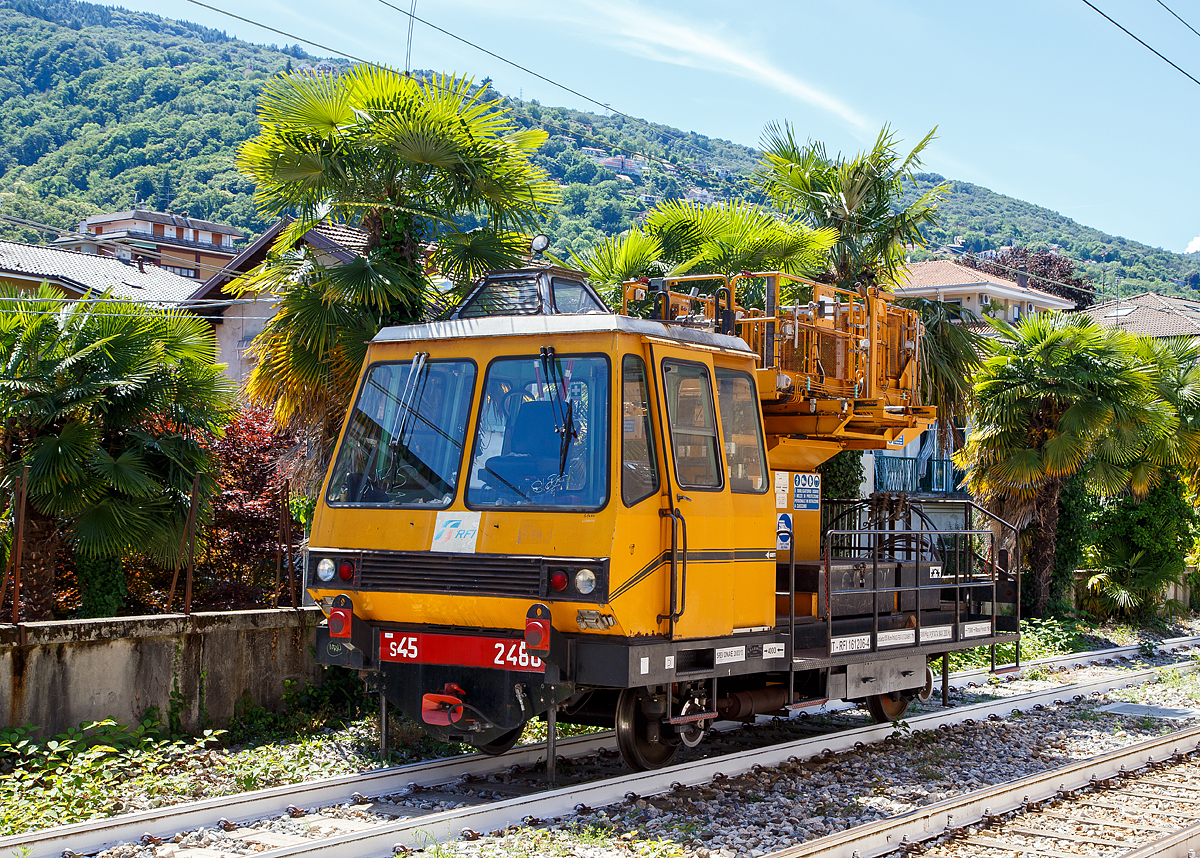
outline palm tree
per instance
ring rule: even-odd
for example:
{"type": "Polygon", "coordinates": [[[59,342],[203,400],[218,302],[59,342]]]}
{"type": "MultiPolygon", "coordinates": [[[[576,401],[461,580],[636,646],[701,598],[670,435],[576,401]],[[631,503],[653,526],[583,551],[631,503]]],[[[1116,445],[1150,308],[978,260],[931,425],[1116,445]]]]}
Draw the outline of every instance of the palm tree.
{"type": "MultiPolygon", "coordinates": [[[[63,292],[44,284],[32,296],[10,285],[0,285],[0,491],[10,496],[16,478],[29,466],[28,501],[23,560],[27,617],[37,619],[53,616],[55,562],[61,548],[70,546],[87,569],[109,568],[124,555],[136,551],[166,563],[177,559],[194,479],[199,473],[202,507],[216,491],[207,446],[234,413],[235,389],[216,362],[216,341],[209,323],[187,312],[155,309],[139,302],[68,300],[63,292]]],[[[85,607],[113,606],[112,593],[84,592],[85,607]]],[[[13,504],[6,503],[4,530],[12,530],[13,504]]]]}
{"type": "Polygon", "coordinates": [[[943,450],[954,450],[961,440],[955,430],[966,425],[971,392],[971,378],[979,367],[984,338],[970,323],[975,318],[960,306],[918,297],[899,298],[897,304],[918,311],[924,330],[919,347],[919,379],[921,404],[936,406],[938,440],[943,450]]]}
{"type": "Polygon", "coordinates": [[[615,238],[606,238],[581,255],[572,254],[571,265],[586,272],[594,283],[613,286],[640,276],[677,276],[687,274],[731,275],[742,271],[777,270],[799,275],[811,275],[822,270],[836,235],[829,229],[813,229],[794,218],[780,218],[742,201],[725,202],[706,206],[691,201],[665,201],[648,211],[641,225],[615,238]]]}
{"type": "Polygon", "coordinates": [[[987,352],[974,383],[974,426],[963,447],[953,458],[966,471],[969,490],[1020,529],[1028,528],[1034,613],[1043,617],[1048,608],[1055,553],[1059,495],[1065,479],[1081,471],[1093,492],[1111,495],[1130,487],[1138,493],[1152,482],[1151,469],[1165,463],[1157,452],[1180,427],[1176,409],[1157,395],[1157,370],[1134,335],[1100,327],[1087,316],[1042,313],[1024,318],[1018,327],[990,319],[999,336],[987,341],[987,352]]]}
{"type": "Polygon", "coordinates": [[[486,91],[457,76],[421,80],[387,68],[362,63],[337,76],[293,74],[273,78],[261,96],[258,119],[262,131],[239,148],[237,168],[256,182],[256,203],[264,216],[295,216],[295,221],[279,233],[267,261],[228,288],[237,293],[267,293],[278,297],[278,311],[252,345],[260,360],[248,380],[247,393],[257,403],[273,408],[277,423],[315,429],[327,445],[339,427],[369,341],[382,325],[418,321],[432,293],[430,270],[436,270],[463,286],[486,270],[515,264],[528,246],[524,235],[558,198],[553,183],[530,159],[547,137],[542,130],[518,130],[499,100],[487,100],[486,91]],[[367,231],[367,252],[350,264],[333,266],[299,245],[302,235],[321,221],[351,224],[367,231]]]}
{"type": "Polygon", "coordinates": [[[921,229],[936,222],[937,204],[949,190],[947,183],[931,188],[903,206],[904,180],[921,165],[921,154],[934,138],[935,127],[902,159],[897,149],[897,135],[885,124],[872,149],[849,158],[828,155],[822,142],[799,142],[790,123],[768,125],[765,132],[761,163],[754,182],[780,210],[803,220],[812,228],[832,228],[838,237],[829,257],[826,279],[851,290],[863,282],[895,282],[901,276],[908,244],[923,247],[927,244],[921,229]]]}

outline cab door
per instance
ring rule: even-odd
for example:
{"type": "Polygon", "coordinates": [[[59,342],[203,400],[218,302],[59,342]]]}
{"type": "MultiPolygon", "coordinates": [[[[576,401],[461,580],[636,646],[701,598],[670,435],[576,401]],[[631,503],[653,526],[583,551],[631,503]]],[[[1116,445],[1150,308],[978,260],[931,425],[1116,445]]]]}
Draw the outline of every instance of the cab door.
{"type": "MultiPolygon", "coordinates": [[[[773,555],[762,583],[744,574],[752,565],[767,570],[767,551],[773,543],[753,536],[754,524],[734,500],[733,487],[745,482],[745,467],[731,477],[725,449],[717,392],[718,371],[711,353],[680,347],[654,347],[658,394],[662,402],[663,430],[671,508],[678,519],[678,553],[682,561],[686,547],[686,564],[679,563],[674,634],[678,639],[727,635],[735,629],[773,625],[773,555]],[[759,562],[747,562],[752,553],[759,562]]],[[[669,552],[672,539],[669,519],[664,519],[664,541],[669,552]]],[[[668,568],[666,595],[670,604],[670,574],[668,568]]]]}

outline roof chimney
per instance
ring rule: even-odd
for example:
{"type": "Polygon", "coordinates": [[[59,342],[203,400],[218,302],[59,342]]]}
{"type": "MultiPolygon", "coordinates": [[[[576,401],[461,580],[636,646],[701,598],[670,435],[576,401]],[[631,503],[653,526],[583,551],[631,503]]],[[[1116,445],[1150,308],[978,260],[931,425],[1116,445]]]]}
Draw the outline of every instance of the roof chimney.
{"type": "Polygon", "coordinates": [[[1023,265],[1017,272],[1017,284],[1019,288],[1024,289],[1028,288],[1028,275],[1023,265]]]}
{"type": "Polygon", "coordinates": [[[140,273],[145,273],[144,262],[144,257],[140,255],[137,258],[138,267],[140,273]]]}

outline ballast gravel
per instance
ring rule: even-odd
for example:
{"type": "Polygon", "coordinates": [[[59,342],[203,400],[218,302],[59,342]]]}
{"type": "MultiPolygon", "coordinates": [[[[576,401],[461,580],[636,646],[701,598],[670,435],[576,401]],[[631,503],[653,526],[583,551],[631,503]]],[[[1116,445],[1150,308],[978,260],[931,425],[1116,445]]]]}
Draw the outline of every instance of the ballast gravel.
{"type": "MultiPolygon", "coordinates": [[[[1200,723],[1200,716],[1170,721],[1102,712],[1102,706],[1119,701],[1200,710],[1200,675],[1168,673],[1158,682],[1007,718],[911,734],[901,722],[891,740],[830,758],[791,763],[707,785],[566,817],[534,826],[515,826],[468,841],[433,844],[417,851],[424,858],[520,858],[546,855],[576,858],[667,858],[757,858],[773,851],[941,800],[1096,755],[1147,738],[1200,723]]],[[[161,844],[127,844],[102,852],[99,858],[216,858],[249,855],[415,815],[451,809],[488,798],[487,784],[453,793],[435,792],[376,798],[372,804],[320,808],[299,817],[281,816],[239,826],[233,831],[199,830],[161,844]]],[[[951,691],[955,704],[1019,694],[1068,682],[1077,682],[1147,666],[1141,661],[983,683],[979,688],[951,691]]],[[[808,718],[852,726],[867,723],[865,711],[853,710],[808,718]]],[[[1177,663],[1187,655],[1176,654],[1153,662],[1177,663]]],[[[919,709],[936,711],[937,697],[919,709]]]]}

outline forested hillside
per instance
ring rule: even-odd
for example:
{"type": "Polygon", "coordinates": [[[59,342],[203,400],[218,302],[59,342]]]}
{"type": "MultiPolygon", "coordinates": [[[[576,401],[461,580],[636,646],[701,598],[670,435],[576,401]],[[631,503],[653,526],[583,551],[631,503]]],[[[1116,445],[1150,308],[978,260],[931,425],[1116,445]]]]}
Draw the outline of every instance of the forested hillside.
{"type": "MultiPolygon", "coordinates": [[[[272,75],[321,62],[297,46],[260,46],[229,38],[223,32],[147,14],[68,0],[0,0],[0,213],[71,229],[88,214],[128,208],[137,200],[147,206],[230,223],[252,234],[265,225],[253,208],[251,185],[233,168],[236,145],[256,133],[255,104],[262,85],[272,75]]],[[[544,127],[551,137],[536,160],[563,185],[564,201],[545,226],[557,253],[585,248],[601,237],[625,230],[653,199],[678,197],[695,187],[721,197],[758,198],[748,182],[758,154],[751,148],[664,126],[507,98],[519,124],[544,127]],[[639,175],[619,176],[580,151],[585,147],[607,148],[611,154],[641,153],[649,157],[639,175]]],[[[1033,248],[1058,244],[1100,284],[1123,278],[1125,295],[1135,288],[1189,293],[1200,281],[1200,260],[1156,249],[1085,227],[1055,213],[964,182],[952,182],[952,193],[942,207],[943,221],[929,236],[940,246],[961,235],[966,249],[985,250],[1016,242],[1033,248]]],[[[33,229],[0,224],[0,236],[39,243],[53,237],[33,229]]],[[[942,180],[935,174],[919,174],[918,189],[942,180]]]]}
{"type": "MultiPolygon", "coordinates": [[[[1058,245],[1062,252],[1080,264],[1080,273],[1091,279],[1101,291],[1113,294],[1119,282],[1123,296],[1149,290],[1167,294],[1194,294],[1200,283],[1200,254],[1186,255],[1170,252],[1088,227],[1048,209],[1006,196],[967,182],[950,180],[951,193],[940,206],[941,222],[928,233],[933,245],[949,245],[960,237],[964,251],[979,252],[1016,244],[1038,250],[1058,245]]],[[[936,173],[918,173],[916,187],[908,193],[912,196],[946,180],[936,173]]]]}

